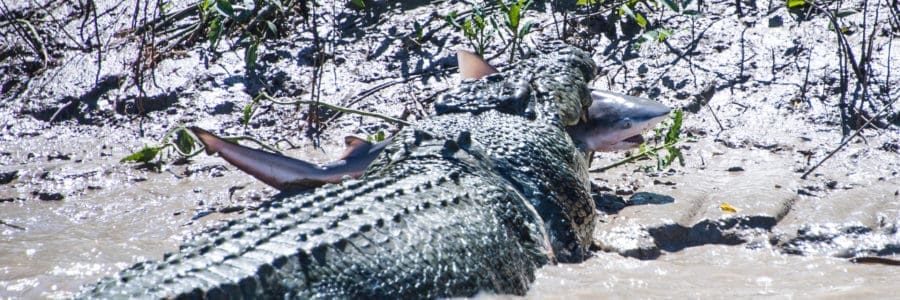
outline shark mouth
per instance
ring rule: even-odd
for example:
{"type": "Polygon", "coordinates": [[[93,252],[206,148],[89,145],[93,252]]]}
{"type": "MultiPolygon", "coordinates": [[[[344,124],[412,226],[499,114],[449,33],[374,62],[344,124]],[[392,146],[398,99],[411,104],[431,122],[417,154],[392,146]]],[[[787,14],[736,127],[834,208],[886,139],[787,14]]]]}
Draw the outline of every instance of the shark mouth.
{"type": "Polygon", "coordinates": [[[621,143],[629,143],[636,144],[638,145],[643,143],[646,141],[642,134],[638,134],[625,139],[620,142],[621,143]]]}

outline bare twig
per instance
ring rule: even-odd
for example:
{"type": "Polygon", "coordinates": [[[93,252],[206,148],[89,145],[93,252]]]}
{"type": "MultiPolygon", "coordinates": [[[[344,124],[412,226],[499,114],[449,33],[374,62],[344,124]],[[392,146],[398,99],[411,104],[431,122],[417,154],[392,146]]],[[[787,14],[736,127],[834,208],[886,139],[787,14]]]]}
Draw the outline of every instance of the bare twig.
{"type": "Polygon", "coordinates": [[[95,36],[97,41],[97,70],[95,74],[95,84],[99,83],[99,81],[102,69],[103,53],[103,44],[101,39],[101,35],[98,23],[98,17],[96,4],[94,0],[90,0],[94,20],[93,21],[94,28],[95,32],[95,36]]]}
{"type": "Polygon", "coordinates": [[[14,229],[21,230],[27,230],[24,227],[9,223],[5,221],[1,220],[0,221],[0,225],[4,225],[14,229]]]}
{"type": "Polygon", "coordinates": [[[655,147],[647,151],[642,152],[624,159],[612,164],[606,166],[593,169],[589,170],[589,172],[594,173],[603,172],[607,170],[642,158],[649,157],[649,155],[655,152],[675,145],[681,141],[677,141],[660,146],[655,147]]]}
{"type": "Polygon", "coordinates": [[[46,69],[48,65],[49,61],[49,56],[44,45],[39,35],[34,27],[28,20],[22,19],[17,19],[16,22],[26,27],[27,29],[27,34],[23,34],[23,38],[25,38],[37,53],[41,55],[42,60],[43,64],[43,68],[46,69]]]}
{"type": "Polygon", "coordinates": [[[856,129],[854,133],[847,138],[836,148],[830,152],[821,160],[801,176],[801,179],[806,179],[806,177],[848,144],[855,137],[861,133],[863,129],[867,127],[875,120],[880,119],[885,112],[887,108],[892,106],[899,98],[896,98],[891,101],[885,105],[877,112],[875,117],[869,120],[862,126],[860,128],[856,129]]]}
{"type": "Polygon", "coordinates": [[[305,100],[287,101],[281,101],[265,93],[261,93],[257,98],[262,97],[276,104],[287,105],[310,105],[315,104],[341,112],[377,118],[390,122],[402,125],[411,125],[411,123],[403,120],[380,114],[371,112],[367,112],[353,109],[332,104],[321,102],[305,100]]]}

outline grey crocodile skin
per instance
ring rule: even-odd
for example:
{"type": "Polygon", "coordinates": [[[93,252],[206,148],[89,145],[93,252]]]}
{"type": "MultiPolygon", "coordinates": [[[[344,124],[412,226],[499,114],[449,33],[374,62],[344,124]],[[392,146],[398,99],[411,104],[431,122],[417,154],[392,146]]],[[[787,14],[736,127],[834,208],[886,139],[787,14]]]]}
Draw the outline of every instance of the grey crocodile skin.
{"type": "Polygon", "coordinates": [[[578,261],[584,259],[594,226],[594,205],[589,194],[586,162],[563,128],[577,122],[590,99],[585,83],[593,74],[594,64],[585,53],[558,43],[541,48],[542,56],[525,61],[506,72],[463,83],[459,88],[443,95],[436,107],[437,115],[400,131],[360,180],[348,180],[338,185],[328,185],[308,194],[279,197],[258,213],[199,235],[175,253],[167,254],[162,260],[137,264],[83,289],[77,298],[427,298],[472,295],[480,291],[525,294],[538,266],[558,261],[578,261]]]}

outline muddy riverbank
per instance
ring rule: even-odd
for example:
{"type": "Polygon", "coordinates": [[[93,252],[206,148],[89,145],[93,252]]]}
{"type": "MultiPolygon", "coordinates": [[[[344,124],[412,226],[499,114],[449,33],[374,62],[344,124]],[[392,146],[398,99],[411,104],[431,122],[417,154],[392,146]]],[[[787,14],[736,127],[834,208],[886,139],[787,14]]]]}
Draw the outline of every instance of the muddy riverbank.
{"type": "MultiPolygon", "coordinates": [[[[592,86],[647,97],[686,111],[681,149],[686,161],[657,171],[650,159],[591,174],[601,219],[595,233],[596,256],[585,262],[544,267],[527,297],[643,297],[650,298],[715,297],[887,297],[895,294],[900,268],[879,264],[852,264],[849,257],[900,258],[900,113],[895,102],[900,92],[894,41],[900,34],[899,9],[888,2],[867,0],[788,9],[782,1],[692,1],[682,11],[636,6],[653,28],[671,29],[663,42],[649,40],[635,47],[642,34],[639,21],[616,13],[622,3],[564,9],[544,2],[534,3],[525,18],[535,24],[523,43],[525,56],[530,45],[562,38],[591,52],[601,71],[592,86]],[[829,12],[835,15],[841,36],[832,28],[829,12]]],[[[118,161],[145,146],[158,143],[168,130],[182,124],[196,125],[224,135],[252,136],[295,157],[324,163],[341,155],[343,135],[375,136],[380,130],[390,134],[397,127],[380,119],[259,101],[246,127],[241,124],[245,109],[262,92],[292,100],[317,100],[416,122],[430,114],[434,97],[456,83],[454,50],[467,40],[443,20],[451,11],[468,12],[472,5],[454,1],[388,3],[370,0],[363,10],[340,2],[291,6],[277,25],[278,36],[259,45],[254,67],[246,68],[246,41],[235,34],[224,37],[213,54],[204,35],[175,48],[172,30],[145,36],[134,28],[160,14],[189,11],[195,2],[167,1],[164,9],[109,2],[48,1],[3,3],[0,22],[0,200],[0,298],[53,298],[69,296],[81,286],[137,262],[160,257],[193,234],[224,219],[242,218],[275,192],[217,158],[201,155],[185,160],[170,155],[159,167],[118,161]]],[[[499,32],[486,54],[493,64],[506,66],[508,53],[499,32]]],[[[598,154],[593,166],[608,165],[628,154],[598,154]]],[[[188,17],[169,23],[180,29],[198,21],[188,17]]]]}

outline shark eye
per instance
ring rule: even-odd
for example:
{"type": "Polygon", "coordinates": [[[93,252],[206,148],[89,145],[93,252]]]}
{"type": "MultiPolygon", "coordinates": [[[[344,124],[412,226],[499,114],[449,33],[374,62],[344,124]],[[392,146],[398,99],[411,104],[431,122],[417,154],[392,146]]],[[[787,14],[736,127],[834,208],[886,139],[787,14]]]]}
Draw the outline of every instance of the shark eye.
{"type": "Polygon", "coordinates": [[[630,129],[632,126],[632,121],[628,119],[622,121],[621,126],[624,129],[630,129]]]}

